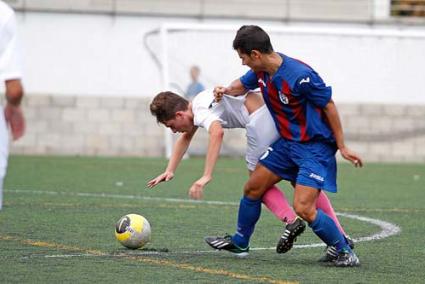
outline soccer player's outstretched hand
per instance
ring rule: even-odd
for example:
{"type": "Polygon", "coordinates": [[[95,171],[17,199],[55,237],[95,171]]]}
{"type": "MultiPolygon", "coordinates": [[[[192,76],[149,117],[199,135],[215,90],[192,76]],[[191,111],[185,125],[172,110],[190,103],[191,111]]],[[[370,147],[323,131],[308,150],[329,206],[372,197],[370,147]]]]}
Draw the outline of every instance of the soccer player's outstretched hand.
{"type": "Polygon", "coordinates": [[[174,177],[174,173],[170,172],[165,172],[148,182],[147,185],[148,188],[152,188],[161,182],[165,182],[169,181],[174,177]]]}
{"type": "Polygon", "coordinates": [[[200,200],[203,198],[203,191],[204,187],[211,179],[211,178],[204,176],[195,182],[193,184],[189,190],[189,196],[191,199],[200,200]]]}
{"type": "Polygon", "coordinates": [[[348,148],[344,147],[346,148],[339,149],[341,154],[343,158],[351,162],[356,167],[362,167],[363,165],[363,163],[361,157],[352,151],[348,148]]]}
{"type": "Polygon", "coordinates": [[[16,140],[23,136],[25,129],[25,120],[21,109],[19,106],[15,106],[8,104],[7,104],[4,111],[4,114],[7,122],[10,126],[12,136],[13,140],[16,140]]]}
{"type": "Polygon", "coordinates": [[[216,88],[215,86],[213,93],[214,93],[215,101],[217,102],[221,101],[221,100],[224,95],[226,91],[226,88],[221,86],[217,86],[216,88]]]}

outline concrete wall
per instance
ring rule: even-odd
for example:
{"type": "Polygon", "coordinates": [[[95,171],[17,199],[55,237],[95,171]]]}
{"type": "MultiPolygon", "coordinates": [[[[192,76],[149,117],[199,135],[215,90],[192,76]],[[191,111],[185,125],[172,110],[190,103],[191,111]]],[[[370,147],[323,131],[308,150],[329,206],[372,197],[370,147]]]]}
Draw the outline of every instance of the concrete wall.
{"type": "Polygon", "coordinates": [[[320,20],[369,22],[379,19],[389,19],[389,6],[390,0],[300,0],[295,1],[287,0],[264,0],[260,2],[256,0],[95,0],[19,0],[5,0],[18,11],[39,11],[110,14],[118,15],[122,14],[139,15],[170,16],[178,16],[204,18],[220,17],[225,18],[251,18],[273,20],[320,20]],[[384,15],[379,17],[374,15],[384,15]]]}
{"type": "MultiPolygon", "coordinates": [[[[158,125],[149,112],[150,99],[146,98],[80,97],[61,97],[44,95],[46,96],[27,96],[22,104],[27,120],[27,133],[23,139],[12,144],[10,152],[20,154],[55,154],[78,155],[139,156],[164,156],[164,128],[158,125]]],[[[402,105],[364,104],[338,104],[344,127],[347,144],[362,155],[367,162],[375,161],[386,162],[394,161],[413,162],[425,162],[425,106],[402,105]]],[[[236,156],[244,154],[246,141],[243,130],[226,130],[222,154],[236,156]]],[[[205,130],[200,129],[197,134],[189,152],[198,155],[204,155],[209,138],[205,130]]]]}

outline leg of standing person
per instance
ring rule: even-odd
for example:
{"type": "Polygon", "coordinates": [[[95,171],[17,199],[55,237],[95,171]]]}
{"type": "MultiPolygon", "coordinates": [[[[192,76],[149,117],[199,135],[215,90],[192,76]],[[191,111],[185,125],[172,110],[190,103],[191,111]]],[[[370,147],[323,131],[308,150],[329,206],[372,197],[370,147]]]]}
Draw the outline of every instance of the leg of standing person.
{"type": "Polygon", "coordinates": [[[6,174],[8,159],[9,139],[7,126],[5,120],[4,115],[0,115],[0,210],[2,209],[3,201],[3,184],[4,178],[6,174]]]}

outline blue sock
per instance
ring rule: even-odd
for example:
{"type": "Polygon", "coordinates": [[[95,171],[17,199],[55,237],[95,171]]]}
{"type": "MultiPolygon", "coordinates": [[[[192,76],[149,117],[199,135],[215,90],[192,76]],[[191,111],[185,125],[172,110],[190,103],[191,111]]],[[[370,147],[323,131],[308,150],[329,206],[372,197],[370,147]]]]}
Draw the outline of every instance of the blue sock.
{"type": "Polygon", "coordinates": [[[236,234],[232,237],[232,241],[238,246],[244,248],[248,246],[250,238],[254,230],[255,225],[259,218],[261,213],[261,199],[255,200],[249,198],[245,196],[240,200],[240,205],[239,207],[237,229],[236,234]]]}
{"type": "Polygon", "coordinates": [[[318,208],[316,217],[314,221],[309,225],[312,229],[315,234],[324,242],[329,246],[335,246],[338,252],[344,249],[351,251],[351,250],[346,241],[344,237],[338,229],[336,225],[333,220],[322,211],[318,208]]]}

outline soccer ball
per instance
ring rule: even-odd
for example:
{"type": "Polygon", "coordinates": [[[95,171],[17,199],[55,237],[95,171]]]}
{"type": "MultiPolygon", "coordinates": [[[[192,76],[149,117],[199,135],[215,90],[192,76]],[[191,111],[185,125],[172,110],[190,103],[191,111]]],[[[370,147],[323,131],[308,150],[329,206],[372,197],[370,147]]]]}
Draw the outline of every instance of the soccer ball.
{"type": "Polygon", "coordinates": [[[131,249],[137,249],[142,247],[150,241],[151,232],[151,228],[149,222],[143,216],[136,214],[129,214],[124,216],[116,223],[115,234],[117,240],[124,246],[131,249]]]}

